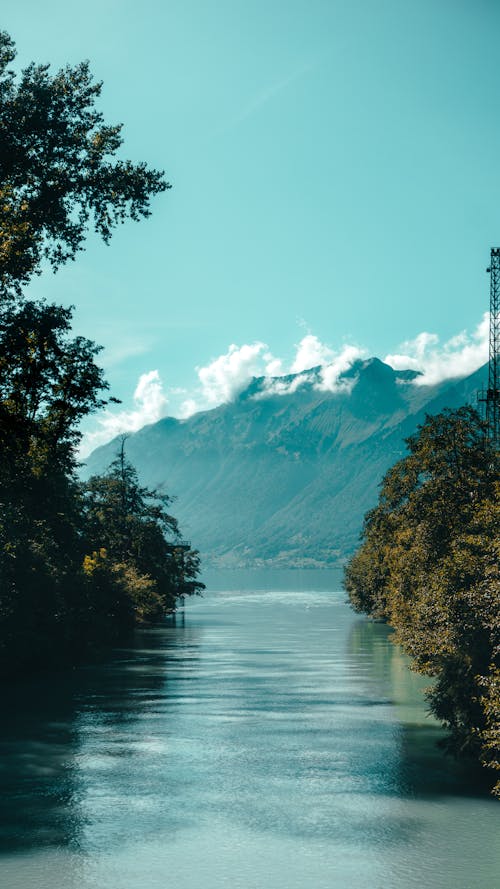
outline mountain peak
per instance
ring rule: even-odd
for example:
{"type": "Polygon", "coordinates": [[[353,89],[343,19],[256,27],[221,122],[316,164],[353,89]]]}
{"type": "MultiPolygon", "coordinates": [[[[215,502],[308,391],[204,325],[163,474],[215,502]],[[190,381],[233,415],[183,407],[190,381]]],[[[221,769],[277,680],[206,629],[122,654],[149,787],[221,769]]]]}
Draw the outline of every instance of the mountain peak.
{"type": "Polygon", "coordinates": [[[377,389],[394,387],[396,383],[410,383],[419,376],[421,372],[410,369],[397,371],[376,357],[365,359],[357,359],[345,370],[341,371],[337,377],[330,380],[328,372],[332,365],[317,365],[297,372],[274,376],[264,376],[253,377],[237,396],[235,400],[241,402],[251,399],[262,399],[267,397],[293,395],[300,391],[305,392],[316,390],[339,395],[349,395],[353,387],[360,382],[377,389]]]}
{"type": "MultiPolygon", "coordinates": [[[[419,375],[413,370],[396,371],[376,357],[356,362],[341,376],[354,384],[334,392],[319,388],[324,368],[314,366],[303,373],[271,378],[271,382],[282,389],[269,394],[269,378],[255,377],[235,401],[180,421],[168,418],[145,428],[127,439],[127,454],[137,468],[143,484],[160,487],[177,497],[176,509],[181,525],[208,561],[224,564],[325,565],[340,561],[355,548],[364,513],[376,503],[378,485],[385,471],[404,453],[404,442],[426,415],[469,402],[479,387],[480,372],[458,381],[422,386],[409,385],[419,375]]],[[[115,442],[90,454],[83,475],[104,471],[114,457],[115,442]]]]}

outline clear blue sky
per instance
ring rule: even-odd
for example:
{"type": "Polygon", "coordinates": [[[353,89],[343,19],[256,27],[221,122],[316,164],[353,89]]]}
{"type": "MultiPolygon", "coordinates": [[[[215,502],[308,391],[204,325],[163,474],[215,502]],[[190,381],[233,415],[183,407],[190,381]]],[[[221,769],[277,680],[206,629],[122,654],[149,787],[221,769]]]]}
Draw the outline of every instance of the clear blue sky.
{"type": "Polygon", "coordinates": [[[19,66],[36,59],[59,66],[89,58],[96,77],[105,81],[101,106],[109,122],[124,122],[125,155],[165,169],[174,189],[155,199],[151,219],[140,224],[129,223],[118,232],[108,248],[93,239],[74,265],[37,281],[31,292],[77,305],[77,330],[103,344],[112,391],[128,406],[139,375],[157,368],[166,387],[193,387],[196,368],[226,352],[230,343],[266,342],[276,356],[288,359],[307,329],[335,349],[351,341],[382,357],[425,329],[447,339],[463,329],[474,330],[488,304],[488,248],[500,244],[500,71],[498,47],[500,4],[495,0],[228,0],[89,0],[83,5],[60,0],[4,2],[2,25],[17,42],[19,66]]]}

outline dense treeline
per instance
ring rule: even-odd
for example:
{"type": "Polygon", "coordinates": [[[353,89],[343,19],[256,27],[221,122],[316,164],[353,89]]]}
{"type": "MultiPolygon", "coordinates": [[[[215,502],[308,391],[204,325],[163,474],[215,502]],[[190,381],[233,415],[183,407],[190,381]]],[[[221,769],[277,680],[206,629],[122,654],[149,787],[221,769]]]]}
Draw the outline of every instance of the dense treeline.
{"type": "Polygon", "coordinates": [[[169,187],[161,172],[113,158],[121,144],[120,126],[107,126],[94,105],[102,87],[92,81],[87,63],[52,74],[47,66],[31,65],[17,78],[9,66],[16,55],[9,35],[0,32],[0,670],[26,669],[80,658],[92,647],[109,644],[138,621],[154,620],[173,608],[178,599],[201,590],[198,555],[182,540],[175,519],[168,514],[169,497],[141,487],[125,455],[124,444],[106,475],[79,483],[77,452],[80,420],[106,404],[107,384],[96,361],[100,346],[71,332],[72,309],[25,298],[24,288],[48,261],[54,270],[81,250],[90,222],[107,243],[116,224],[149,215],[149,198],[169,187]]]}
{"type": "MultiPolygon", "coordinates": [[[[485,435],[484,425],[473,408],[467,407],[428,418],[415,435],[407,440],[408,454],[393,467],[383,479],[378,505],[366,515],[361,545],[345,569],[345,584],[354,609],[388,621],[395,630],[395,639],[411,657],[415,670],[436,678],[428,693],[430,708],[448,729],[447,747],[456,754],[474,757],[490,768],[500,769],[500,495],[499,456],[485,435]]],[[[500,796],[500,781],[495,789],[500,796]]]]}

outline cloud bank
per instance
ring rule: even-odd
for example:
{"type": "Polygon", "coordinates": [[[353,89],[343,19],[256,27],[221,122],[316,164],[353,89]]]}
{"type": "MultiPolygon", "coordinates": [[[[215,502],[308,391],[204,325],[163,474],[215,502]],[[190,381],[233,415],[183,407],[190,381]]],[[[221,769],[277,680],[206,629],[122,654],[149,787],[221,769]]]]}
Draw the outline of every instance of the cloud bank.
{"type": "MultiPolygon", "coordinates": [[[[108,409],[97,420],[97,429],[85,434],[81,450],[81,456],[88,455],[93,449],[123,432],[133,432],[164,417],[170,400],[174,400],[170,412],[179,418],[186,418],[197,412],[234,400],[249,384],[254,377],[265,378],[262,387],[255,397],[260,398],[291,394],[307,384],[319,391],[335,393],[350,392],[357,381],[355,375],[349,378],[343,376],[357,360],[368,357],[368,351],[354,344],[345,344],[337,352],[312,333],[307,333],[296,346],[292,359],[288,362],[274,355],[263,341],[240,345],[231,344],[227,351],[204,365],[196,368],[197,383],[193,389],[170,388],[166,396],[158,369],[140,375],[133,397],[133,409],[114,412],[108,409]]],[[[442,343],[437,334],[425,332],[400,345],[397,351],[385,356],[384,361],[396,370],[411,369],[421,372],[413,383],[420,386],[469,375],[488,361],[489,313],[485,313],[472,335],[464,331],[442,343]]]]}
{"type": "Polygon", "coordinates": [[[254,377],[265,377],[265,382],[262,390],[256,397],[291,394],[312,380],[308,372],[311,368],[322,367],[311,383],[318,390],[335,392],[352,388],[353,381],[340,380],[340,376],[359,358],[366,355],[365,350],[353,345],[345,345],[340,352],[336,352],[314,335],[306,334],[297,345],[294,357],[289,364],[273,355],[266,344],[260,341],[240,346],[232,344],[227,351],[206,365],[196,369],[199,385],[194,393],[182,403],[179,414],[184,417],[203,409],[234,400],[246,387],[254,377]],[[285,378],[290,375],[295,375],[293,380],[285,378]]]}
{"type": "Polygon", "coordinates": [[[314,390],[334,393],[347,392],[351,391],[356,381],[355,377],[348,379],[341,377],[356,361],[366,357],[366,350],[354,345],[344,345],[340,352],[335,352],[328,346],[320,341],[316,335],[308,334],[298,344],[295,357],[288,371],[284,371],[281,366],[281,374],[287,373],[297,375],[290,379],[271,378],[267,379],[262,390],[258,397],[262,398],[272,395],[283,395],[292,394],[308,382],[314,390]],[[312,368],[320,368],[314,374],[308,373],[312,368]]]}
{"type": "Polygon", "coordinates": [[[207,405],[211,406],[224,402],[230,401],[246,386],[253,376],[269,375],[275,372],[278,365],[265,344],[261,342],[257,342],[250,345],[246,344],[240,347],[234,344],[230,345],[229,350],[206,366],[197,369],[198,376],[201,386],[202,399],[207,405]]]}
{"type": "Polygon", "coordinates": [[[411,368],[422,373],[415,381],[416,385],[436,384],[445,380],[469,375],[488,361],[489,321],[488,311],[470,336],[465,330],[442,344],[436,334],[422,332],[414,339],[400,345],[401,352],[387,355],[383,361],[398,370],[411,368]]]}

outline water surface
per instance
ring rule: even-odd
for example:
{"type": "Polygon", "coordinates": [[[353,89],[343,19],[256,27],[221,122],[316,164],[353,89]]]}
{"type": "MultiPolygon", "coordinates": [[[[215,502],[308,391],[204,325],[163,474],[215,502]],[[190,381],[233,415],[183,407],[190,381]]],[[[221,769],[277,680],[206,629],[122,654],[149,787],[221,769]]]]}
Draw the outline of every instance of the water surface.
{"type": "Polygon", "coordinates": [[[1,736],[0,885],[5,889],[222,889],[411,889],[498,889],[500,885],[499,805],[485,794],[480,774],[457,766],[435,747],[441,730],[427,715],[421,692],[423,681],[411,673],[384,626],[360,619],[348,609],[335,572],[253,572],[209,576],[207,596],[189,603],[175,626],[138,632],[132,645],[116,652],[106,663],[3,689],[3,728],[1,736]]]}

